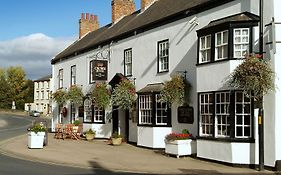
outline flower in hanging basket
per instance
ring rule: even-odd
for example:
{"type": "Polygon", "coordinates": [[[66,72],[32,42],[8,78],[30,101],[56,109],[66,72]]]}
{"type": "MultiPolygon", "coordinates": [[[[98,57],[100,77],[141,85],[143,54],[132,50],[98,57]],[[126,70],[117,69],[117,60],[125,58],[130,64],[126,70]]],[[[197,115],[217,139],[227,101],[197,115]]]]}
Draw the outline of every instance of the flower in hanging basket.
{"type": "Polygon", "coordinates": [[[67,93],[66,97],[71,103],[79,105],[83,104],[83,99],[84,95],[82,91],[82,88],[75,85],[72,85],[67,93]]]}
{"type": "Polygon", "coordinates": [[[112,95],[112,101],[113,105],[118,106],[123,109],[128,110],[130,110],[133,104],[136,100],[136,92],[135,87],[129,80],[125,79],[123,79],[114,89],[112,95]]]}
{"type": "Polygon", "coordinates": [[[104,109],[109,105],[110,101],[110,92],[107,88],[107,84],[103,82],[104,83],[97,83],[95,86],[94,90],[92,92],[92,98],[96,106],[104,109]]]}
{"type": "Polygon", "coordinates": [[[248,95],[253,97],[258,100],[262,98],[268,91],[276,89],[274,83],[275,75],[268,62],[259,58],[261,56],[252,54],[247,56],[246,57],[242,64],[241,64],[237,67],[236,68],[230,76],[228,80],[229,85],[234,88],[244,90],[248,95]]]}
{"type": "Polygon", "coordinates": [[[160,101],[168,103],[169,105],[173,103],[174,102],[178,103],[179,105],[183,104],[184,100],[185,88],[185,84],[183,79],[182,76],[178,75],[173,75],[170,81],[166,81],[164,84],[164,88],[161,90],[160,95],[160,101]]]}
{"type": "Polygon", "coordinates": [[[57,91],[52,94],[53,99],[60,105],[61,105],[66,102],[67,96],[66,92],[64,90],[60,89],[57,90],[57,91]]]}

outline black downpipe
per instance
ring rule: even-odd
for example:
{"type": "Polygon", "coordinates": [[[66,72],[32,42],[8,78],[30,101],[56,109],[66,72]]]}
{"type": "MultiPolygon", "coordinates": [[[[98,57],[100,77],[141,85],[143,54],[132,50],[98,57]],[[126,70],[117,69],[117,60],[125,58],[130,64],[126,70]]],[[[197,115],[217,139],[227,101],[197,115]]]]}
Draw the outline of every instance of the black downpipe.
{"type": "MultiPolygon", "coordinates": [[[[263,96],[261,99],[261,105],[259,109],[258,122],[259,140],[259,171],[263,171],[264,169],[264,119],[263,102],[263,96]]],[[[263,0],[260,0],[260,24],[259,29],[260,33],[259,38],[259,53],[261,57],[262,60],[263,58],[263,0]]]]}

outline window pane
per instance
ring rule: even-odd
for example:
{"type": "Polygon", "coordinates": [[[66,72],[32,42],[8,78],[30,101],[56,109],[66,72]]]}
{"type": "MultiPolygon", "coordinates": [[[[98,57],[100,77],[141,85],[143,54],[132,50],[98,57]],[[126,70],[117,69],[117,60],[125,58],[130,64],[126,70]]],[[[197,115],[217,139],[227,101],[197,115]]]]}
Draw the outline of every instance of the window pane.
{"type": "Polygon", "coordinates": [[[236,130],[237,128],[236,133],[237,131],[236,135],[239,136],[243,136],[243,132],[242,134],[243,128],[241,127],[237,127],[236,130]]]}
{"type": "Polygon", "coordinates": [[[221,40],[221,33],[218,33],[217,36],[217,45],[220,45],[222,43],[221,40]]]}
{"type": "Polygon", "coordinates": [[[210,48],[211,46],[211,36],[207,36],[207,48],[210,48]]]}
{"type": "Polygon", "coordinates": [[[250,116],[249,115],[245,115],[244,118],[244,125],[250,125],[251,121],[250,116]]]}
{"type": "Polygon", "coordinates": [[[236,124],[238,125],[242,125],[243,124],[242,117],[243,116],[237,115],[236,120],[236,124]]]}
{"type": "Polygon", "coordinates": [[[243,96],[244,95],[240,92],[236,92],[236,102],[242,102],[243,96]]]}
{"type": "Polygon", "coordinates": [[[204,49],[205,47],[205,37],[202,37],[201,40],[201,49],[204,49]]]}
{"type": "Polygon", "coordinates": [[[248,35],[248,31],[250,30],[247,29],[243,29],[242,31],[243,35],[248,35]]]}
{"type": "Polygon", "coordinates": [[[228,43],[228,32],[226,31],[227,32],[223,32],[223,43],[228,43]]]}
{"type": "Polygon", "coordinates": [[[250,127],[245,127],[244,130],[244,136],[250,136],[251,130],[250,132],[250,127]]]}

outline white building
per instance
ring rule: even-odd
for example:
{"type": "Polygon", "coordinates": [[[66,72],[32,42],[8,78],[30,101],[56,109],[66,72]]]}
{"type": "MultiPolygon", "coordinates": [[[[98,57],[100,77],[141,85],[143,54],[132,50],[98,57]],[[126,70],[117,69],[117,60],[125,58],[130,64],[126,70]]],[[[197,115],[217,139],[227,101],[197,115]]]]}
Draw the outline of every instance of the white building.
{"type": "MultiPolygon", "coordinates": [[[[259,0],[168,0],[142,0],[142,9],[135,12],[133,1],[121,0],[112,0],[112,7],[112,23],[88,33],[75,42],[59,54],[52,60],[54,84],[54,89],[67,88],[74,84],[82,85],[85,96],[90,93],[95,84],[100,81],[105,81],[114,86],[123,76],[135,83],[138,94],[137,109],[131,113],[121,110],[106,109],[104,114],[98,109],[90,107],[91,100],[85,98],[84,108],[76,106],[64,105],[71,111],[66,118],[61,116],[59,107],[55,104],[53,105],[54,123],[68,123],[80,117],[84,124],[84,129],[92,128],[97,131],[97,137],[104,138],[109,138],[114,130],[121,132],[129,142],[135,142],[139,146],[154,148],[164,148],[164,136],[171,132],[179,132],[187,127],[193,135],[197,136],[197,157],[233,164],[241,164],[254,165],[258,164],[258,147],[257,116],[254,112],[252,100],[246,98],[241,91],[231,91],[229,87],[225,86],[225,80],[240,62],[244,52],[252,53],[258,51],[259,0]],[[185,119],[179,118],[176,104],[166,113],[157,100],[157,96],[164,81],[169,80],[172,74],[188,71],[186,78],[191,84],[190,100],[191,114],[185,119]],[[96,65],[106,68],[105,77],[101,80],[93,75],[96,65]],[[119,12],[129,12],[124,14],[119,12]]],[[[265,118],[265,166],[274,167],[281,159],[281,134],[281,130],[278,126],[281,122],[281,110],[277,106],[281,101],[281,94],[279,90],[266,96],[264,100],[265,118]]],[[[279,51],[281,38],[279,21],[281,21],[281,15],[277,8],[281,3],[277,0],[267,0],[264,9],[264,20],[265,28],[264,39],[265,57],[270,60],[277,76],[280,77],[281,72],[277,69],[281,64],[279,51]]],[[[82,15],[80,25],[85,20],[90,23],[94,18],[82,15]]],[[[276,85],[281,85],[280,80],[276,78],[276,85]]]]}
{"type": "Polygon", "coordinates": [[[34,80],[34,102],[32,103],[26,103],[25,105],[25,109],[26,111],[35,110],[41,112],[45,115],[50,114],[52,111],[51,103],[52,85],[52,75],[49,75],[45,76],[36,80],[34,80]]]}

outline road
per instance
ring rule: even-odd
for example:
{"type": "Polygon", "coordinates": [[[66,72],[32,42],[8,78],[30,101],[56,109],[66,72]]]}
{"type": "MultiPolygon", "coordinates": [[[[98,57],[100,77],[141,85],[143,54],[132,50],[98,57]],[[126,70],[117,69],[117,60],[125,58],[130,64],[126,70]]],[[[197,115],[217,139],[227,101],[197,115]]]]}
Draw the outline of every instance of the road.
{"type": "MultiPolygon", "coordinates": [[[[95,169],[97,168],[89,169],[77,168],[64,166],[60,166],[30,161],[8,156],[0,150],[0,175],[59,175],[140,175],[139,173],[117,172],[113,172],[109,170],[103,169],[95,169]]],[[[27,128],[31,125],[32,121],[47,121],[41,118],[36,118],[11,115],[6,115],[0,114],[0,143],[5,140],[27,133],[27,128]]]]}
{"type": "MultiPolygon", "coordinates": [[[[58,166],[39,163],[13,158],[7,156],[0,152],[0,175],[39,175],[37,174],[44,175],[82,175],[97,174],[91,169],[86,169],[74,168],[62,166],[58,166]]],[[[10,115],[0,115],[0,142],[7,139],[20,135],[24,134],[27,132],[26,130],[33,120],[39,120],[41,119],[36,119],[29,117],[25,117],[10,115]]]]}

